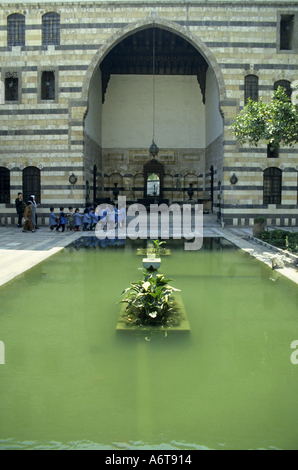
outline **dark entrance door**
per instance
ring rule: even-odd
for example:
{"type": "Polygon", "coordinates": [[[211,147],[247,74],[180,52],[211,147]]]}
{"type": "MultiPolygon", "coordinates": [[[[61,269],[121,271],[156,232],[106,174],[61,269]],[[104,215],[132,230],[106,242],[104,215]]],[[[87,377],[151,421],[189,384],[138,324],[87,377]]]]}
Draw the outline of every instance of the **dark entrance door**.
{"type": "Polygon", "coordinates": [[[9,203],[10,201],[10,171],[5,167],[0,167],[0,203],[9,203]]]}
{"type": "Polygon", "coordinates": [[[23,198],[26,204],[31,195],[34,195],[37,203],[41,203],[41,189],[40,174],[40,170],[36,167],[32,167],[28,167],[23,170],[23,198]]]}

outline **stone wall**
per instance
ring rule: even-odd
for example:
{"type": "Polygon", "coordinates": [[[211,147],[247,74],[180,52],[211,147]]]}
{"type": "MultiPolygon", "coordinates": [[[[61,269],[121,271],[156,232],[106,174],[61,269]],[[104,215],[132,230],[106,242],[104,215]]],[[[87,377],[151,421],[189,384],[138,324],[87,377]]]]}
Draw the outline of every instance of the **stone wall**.
{"type": "MultiPolygon", "coordinates": [[[[149,147],[152,141],[153,129],[153,76],[139,75],[113,75],[109,83],[103,106],[103,124],[102,128],[103,142],[103,148],[130,148],[149,147]]],[[[202,101],[202,96],[196,76],[163,76],[155,76],[155,138],[157,145],[161,148],[205,148],[205,107],[202,101]]]]}
{"type": "MultiPolygon", "coordinates": [[[[144,183],[143,166],[150,158],[148,150],[152,140],[153,126],[153,76],[125,75],[111,77],[102,110],[103,162],[103,171],[105,175],[105,197],[113,197],[112,189],[117,182],[121,194],[126,196],[130,202],[143,197],[143,189],[144,183]]],[[[186,191],[190,183],[194,184],[195,193],[196,197],[203,197],[203,182],[205,146],[205,107],[202,101],[202,95],[196,77],[188,76],[156,76],[155,81],[155,140],[160,148],[158,160],[165,165],[164,195],[166,199],[183,201],[188,196],[186,191]]]]}
{"type": "MultiPolygon", "coordinates": [[[[204,194],[205,149],[191,148],[177,149],[161,148],[158,155],[158,160],[165,166],[164,191],[164,198],[174,201],[184,201],[188,199],[187,190],[191,182],[195,191],[194,198],[203,198],[204,194]]],[[[120,195],[125,195],[128,201],[132,201],[143,198],[144,176],[144,163],[148,162],[150,158],[148,149],[103,149],[103,158],[105,197],[113,197],[112,190],[116,181],[120,190],[120,195]]]]}

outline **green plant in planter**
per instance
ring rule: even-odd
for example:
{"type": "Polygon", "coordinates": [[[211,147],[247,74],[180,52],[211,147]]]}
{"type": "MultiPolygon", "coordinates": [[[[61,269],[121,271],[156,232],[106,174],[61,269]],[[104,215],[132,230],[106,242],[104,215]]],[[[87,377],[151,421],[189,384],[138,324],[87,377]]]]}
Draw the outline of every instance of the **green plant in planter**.
{"type": "Polygon", "coordinates": [[[126,310],[130,315],[126,319],[134,324],[161,324],[166,323],[170,315],[172,314],[173,304],[170,298],[173,292],[180,292],[180,290],[173,287],[167,283],[173,279],[165,279],[163,275],[156,275],[156,277],[143,273],[144,279],[142,279],[136,283],[131,283],[132,286],[123,291],[122,295],[126,297],[118,303],[127,303],[126,310]]]}
{"type": "Polygon", "coordinates": [[[154,245],[153,246],[153,250],[152,248],[153,253],[158,259],[160,256],[160,248],[163,244],[167,243],[165,241],[159,242],[159,240],[152,240],[154,245]]]}

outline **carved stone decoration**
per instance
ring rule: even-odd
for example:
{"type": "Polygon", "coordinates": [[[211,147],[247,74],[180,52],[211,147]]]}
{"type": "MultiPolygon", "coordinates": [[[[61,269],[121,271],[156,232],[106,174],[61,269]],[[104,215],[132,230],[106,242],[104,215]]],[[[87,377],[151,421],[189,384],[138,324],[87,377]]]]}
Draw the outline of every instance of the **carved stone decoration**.
{"type": "Polygon", "coordinates": [[[9,79],[12,78],[18,78],[18,72],[16,71],[9,71],[5,72],[5,78],[9,79]]]}

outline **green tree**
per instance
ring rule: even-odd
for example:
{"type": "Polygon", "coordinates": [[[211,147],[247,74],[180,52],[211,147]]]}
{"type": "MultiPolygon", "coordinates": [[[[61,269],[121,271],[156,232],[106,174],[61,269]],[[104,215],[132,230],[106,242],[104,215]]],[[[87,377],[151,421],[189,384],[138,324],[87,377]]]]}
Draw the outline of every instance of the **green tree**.
{"type": "Polygon", "coordinates": [[[274,93],[272,100],[268,103],[264,103],[261,97],[257,102],[248,99],[247,105],[237,116],[231,127],[236,138],[240,144],[248,143],[253,146],[257,146],[260,140],[265,140],[272,150],[280,147],[281,145],[293,147],[298,141],[298,104],[293,104],[287,94],[283,87],[279,87],[274,93]]]}

